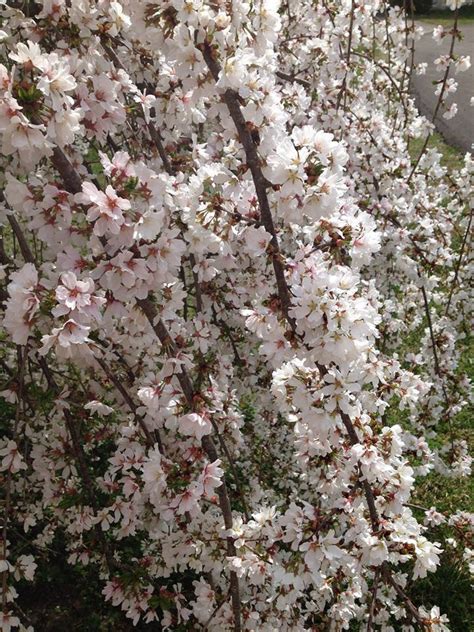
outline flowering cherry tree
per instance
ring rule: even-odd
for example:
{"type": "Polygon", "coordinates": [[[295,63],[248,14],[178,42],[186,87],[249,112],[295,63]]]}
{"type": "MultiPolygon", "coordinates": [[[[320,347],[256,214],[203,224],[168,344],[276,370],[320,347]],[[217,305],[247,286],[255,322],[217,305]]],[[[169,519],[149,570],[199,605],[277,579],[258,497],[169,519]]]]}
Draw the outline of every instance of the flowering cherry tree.
{"type": "MultiPolygon", "coordinates": [[[[436,569],[445,543],[432,538],[432,528],[444,523],[470,565],[473,516],[461,511],[450,515],[411,503],[417,482],[433,470],[452,478],[470,474],[467,444],[452,429],[454,416],[467,404],[469,381],[459,370],[459,341],[465,334],[469,306],[467,244],[472,218],[473,159],[467,154],[462,168],[449,174],[428,142],[434,124],[418,115],[409,92],[414,48],[422,30],[406,12],[377,0],[281,0],[43,0],[0,4],[0,70],[1,206],[2,396],[12,414],[1,423],[0,468],[3,482],[1,571],[2,630],[31,630],[27,614],[15,604],[25,581],[32,582],[58,536],[63,538],[70,566],[91,567],[101,582],[103,597],[134,623],[162,630],[348,630],[449,630],[448,618],[435,606],[414,602],[409,587],[436,569]],[[419,352],[403,352],[403,342],[417,333],[419,352]],[[415,138],[425,142],[414,163],[408,151],[415,138]],[[448,428],[448,442],[439,441],[438,429],[448,428]],[[399,408],[397,422],[387,412],[399,408]]],[[[440,60],[437,115],[454,116],[455,73],[469,68],[469,59],[455,53],[457,18],[451,31],[435,30],[435,38],[452,37],[451,54],[440,60]]]]}

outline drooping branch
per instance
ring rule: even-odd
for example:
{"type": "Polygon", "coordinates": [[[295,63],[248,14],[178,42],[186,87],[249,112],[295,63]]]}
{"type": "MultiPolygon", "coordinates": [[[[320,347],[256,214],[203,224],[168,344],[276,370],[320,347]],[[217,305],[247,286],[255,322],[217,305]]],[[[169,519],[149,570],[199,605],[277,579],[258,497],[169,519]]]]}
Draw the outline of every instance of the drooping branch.
{"type": "Polygon", "coordinates": [[[8,215],[8,220],[18,242],[24,260],[28,263],[35,263],[35,259],[27,240],[16,218],[12,215],[8,215]]]}
{"type": "MultiPolygon", "coordinates": [[[[178,357],[178,350],[165,325],[159,317],[158,311],[152,302],[148,300],[138,300],[137,302],[147,318],[169,357],[178,357]]],[[[241,601],[239,581],[235,571],[230,572],[230,585],[234,619],[234,632],[241,632],[241,601]]],[[[233,526],[232,510],[226,484],[223,480],[221,485],[216,489],[226,529],[230,530],[233,526]]],[[[178,373],[177,377],[190,410],[195,410],[198,394],[194,392],[193,384],[184,366],[178,373]]],[[[212,463],[219,458],[213,440],[209,435],[204,435],[201,441],[203,449],[212,463]]],[[[227,537],[227,552],[229,556],[235,556],[236,552],[233,538],[227,537]]]]}
{"type": "MultiPolygon", "coordinates": [[[[433,124],[435,123],[437,116],[443,102],[444,95],[447,88],[449,75],[452,64],[455,42],[459,34],[458,26],[459,10],[457,4],[454,13],[454,24],[453,24],[451,41],[449,53],[449,62],[446,67],[445,72],[441,81],[441,87],[438,98],[431,120],[433,124]]],[[[428,146],[429,141],[433,132],[429,132],[426,137],[422,147],[407,179],[407,183],[410,183],[423,156],[428,146]]]]}
{"type": "MultiPolygon", "coordinates": [[[[259,205],[261,222],[266,230],[271,236],[271,255],[277,286],[282,311],[294,332],[296,328],[296,323],[289,315],[289,309],[291,305],[290,293],[286,282],[283,261],[279,246],[278,239],[271,212],[267,191],[271,186],[262,171],[261,164],[256,145],[243,115],[239,101],[239,94],[230,88],[223,93],[223,99],[236,128],[239,139],[244,149],[248,166],[252,176],[259,205]]],[[[215,59],[214,49],[206,42],[200,46],[205,61],[213,78],[217,83],[221,70],[220,63],[215,59]]]]}
{"type": "MultiPolygon", "coordinates": [[[[95,486],[88,468],[86,456],[82,443],[82,441],[77,423],[68,408],[64,408],[63,411],[66,428],[70,438],[75,460],[88,502],[95,514],[98,515],[99,510],[95,486]]],[[[95,524],[94,529],[97,539],[100,543],[109,570],[116,569],[119,565],[113,556],[108,543],[99,524],[95,524]]],[[[38,362],[40,367],[46,378],[51,394],[55,395],[59,395],[61,391],[59,384],[55,380],[53,373],[44,357],[38,356],[38,362]]]]}
{"type": "Polygon", "coordinates": [[[452,300],[453,294],[458,282],[458,279],[462,261],[464,256],[466,245],[471,234],[471,230],[472,222],[474,214],[474,208],[471,208],[470,214],[467,226],[462,241],[459,251],[459,256],[455,268],[455,273],[453,281],[451,287],[445,312],[445,316],[448,316],[452,300]]]}
{"type": "MultiPolygon", "coordinates": [[[[162,137],[159,131],[150,120],[146,125],[152,140],[156,147],[165,169],[168,174],[172,175],[174,171],[164,146],[162,137]]],[[[103,48],[112,62],[113,62],[118,69],[126,70],[118,56],[108,43],[106,38],[104,35],[101,39],[101,43],[103,48]]],[[[141,109],[144,120],[146,120],[145,112],[143,106],[141,109]]]]}
{"type": "MultiPolygon", "coordinates": [[[[239,139],[245,151],[247,163],[251,172],[259,203],[262,224],[272,236],[271,242],[273,249],[273,264],[280,300],[285,317],[292,329],[296,331],[296,322],[289,315],[288,311],[291,303],[289,289],[286,282],[277,235],[274,225],[267,194],[269,184],[263,174],[256,146],[247,126],[240,107],[239,96],[234,90],[228,89],[223,93],[223,99],[226,104],[237,131],[239,139]]],[[[377,510],[374,491],[369,483],[360,472],[360,479],[366,501],[373,533],[378,533],[380,526],[380,519],[377,510]]],[[[213,78],[217,83],[221,71],[221,67],[215,57],[214,51],[209,43],[205,42],[200,48],[213,78]]],[[[412,614],[420,620],[417,609],[393,578],[390,568],[385,564],[384,569],[384,575],[396,589],[398,594],[402,596],[412,614]]],[[[353,423],[349,415],[340,410],[339,414],[352,446],[360,443],[353,423]]],[[[318,363],[316,363],[322,377],[328,373],[327,368],[318,363]]]]}
{"type": "Polygon", "coordinates": [[[426,623],[420,615],[416,606],[397,581],[395,580],[388,564],[385,561],[382,567],[382,574],[384,579],[387,584],[393,587],[396,592],[405,604],[412,618],[424,629],[428,632],[432,629],[431,626],[426,623]]]}
{"type": "Polygon", "coordinates": [[[112,370],[108,367],[106,362],[102,358],[95,355],[95,359],[101,367],[108,378],[120,393],[134,416],[135,421],[141,428],[146,439],[147,444],[149,447],[153,446],[157,441],[160,448],[160,452],[163,453],[163,446],[158,432],[156,431],[152,434],[148,428],[144,420],[137,412],[137,406],[121,382],[114,374],[112,370]],[[155,439],[153,434],[155,434],[155,439]]]}
{"type": "MultiPolygon", "coordinates": [[[[159,340],[170,357],[178,357],[178,348],[161,319],[155,306],[150,298],[136,300],[138,305],[146,316],[159,340]]],[[[241,602],[239,581],[235,571],[230,572],[230,582],[234,620],[234,632],[241,632],[241,602]]],[[[226,485],[223,480],[221,485],[216,489],[226,529],[231,530],[233,525],[232,510],[226,485]]],[[[197,401],[192,382],[186,370],[182,368],[178,373],[177,377],[188,405],[191,410],[195,409],[197,401]]],[[[63,178],[63,182],[66,187],[75,187],[78,182],[77,178],[70,178],[72,166],[64,153],[59,161],[54,162],[55,167],[63,178]]],[[[218,456],[212,438],[205,435],[202,439],[202,446],[211,462],[217,460],[218,456]]],[[[230,557],[235,555],[236,551],[233,538],[227,537],[227,553],[230,557]]],[[[71,192],[78,192],[71,188],[71,192]]]]}
{"type": "Polygon", "coordinates": [[[373,632],[373,621],[378,590],[380,579],[381,570],[377,569],[374,576],[373,585],[370,596],[369,607],[369,614],[367,623],[366,632],[373,632]]]}
{"type": "MultiPolygon", "coordinates": [[[[289,315],[290,299],[290,293],[286,282],[277,235],[274,225],[267,194],[268,183],[263,174],[256,146],[247,126],[240,107],[238,93],[228,88],[224,93],[223,98],[236,127],[240,141],[244,148],[248,165],[251,171],[259,203],[262,222],[265,228],[272,236],[271,244],[273,249],[273,265],[280,299],[285,317],[292,329],[296,331],[296,321],[289,315]]],[[[377,513],[373,491],[367,481],[362,482],[371,520],[374,531],[378,530],[379,520],[377,513]]],[[[219,79],[221,68],[214,56],[214,52],[209,43],[206,42],[201,48],[206,62],[215,81],[219,79]]],[[[341,411],[340,415],[351,442],[354,445],[359,443],[356,431],[349,416],[341,411]]],[[[323,378],[327,372],[326,368],[319,364],[317,365],[323,378]]]]}
{"type": "Polygon", "coordinates": [[[74,194],[81,192],[82,188],[82,180],[78,173],[62,150],[56,146],[53,151],[53,155],[51,161],[54,166],[61,176],[63,184],[66,190],[74,194]]]}
{"type": "MultiPolygon", "coordinates": [[[[6,554],[11,508],[12,510],[12,470],[10,466],[6,474],[6,480],[4,483],[5,499],[3,503],[4,507],[0,546],[0,561],[6,561],[6,554]]],[[[13,431],[13,439],[16,443],[18,428],[22,412],[24,389],[24,381],[27,356],[27,350],[17,346],[18,376],[18,384],[17,403],[13,431]]],[[[1,575],[2,599],[2,608],[3,612],[7,612],[7,584],[9,571],[7,563],[7,568],[3,569],[1,575]]]]}

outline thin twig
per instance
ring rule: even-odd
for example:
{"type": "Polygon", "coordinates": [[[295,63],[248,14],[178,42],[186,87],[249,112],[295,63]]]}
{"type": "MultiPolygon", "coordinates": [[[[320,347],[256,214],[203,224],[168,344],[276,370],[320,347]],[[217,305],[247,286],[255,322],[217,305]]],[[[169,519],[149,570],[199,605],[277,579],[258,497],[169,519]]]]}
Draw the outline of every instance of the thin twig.
{"type": "Polygon", "coordinates": [[[372,632],[373,628],[373,620],[375,611],[375,607],[377,595],[381,572],[380,568],[377,568],[376,573],[375,571],[374,581],[371,593],[369,611],[369,615],[367,625],[366,632],[372,632]]]}
{"type": "MultiPolygon", "coordinates": [[[[17,346],[18,372],[18,383],[17,402],[13,432],[13,439],[16,444],[16,438],[22,410],[24,383],[24,378],[27,355],[27,350],[17,346]]],[[[11,495],[12,471],[10,466],[6,475],[5,490],[4,513],[3,519],[1,549],[0,552],[1,559],[6,560],[7,541],[8,529],[11,507],[11,495]]],[[[7,569],[2,572],[2,609],[5,613],[7,609],[7,584],[9,571],[7,569]]]]}
{"type": "MultiPolygon", "coordinates": [[[[108,378],[120,393],[134,416],[136,422],[142,430],[146,438],[147,445],[152,447],[155,443],[155,438],[153,437],[144,420],[137,412],[137,407],[133,400],[119,379],[115,376],[113,372],[102,358],[95,356],[96,360],[101,367],[108,378]]],[[[163,446],[158,434],[157,439],[161,453],[163,453],[163,446]]]]}
{"type": "MultiPolygon", "coordinates": [[[[440,93],[431,121],[434,124],[439,110],[442,104],[445,91],[453,57],[454,45],[458,32],[458,23],[459,9],[455,8],[454,23],[452,32],[452,36],[449,54],[450,60],[447,66],[442,80],[440,93]]],[[[408,177],[407,184],[410,182],[427,148],[430,139],[432,135],[430,131],[425,139],[424,143],[408,177]]]]}
{"type": "Polygon", "coordinates": [[[449,311],[454,291],[457,285],[460,268],[462,259],[464,254],[464,250],[470,233],[474,212],[474,208],[471,208],[470,215],[468,223],[461,245],[459,253],[459,257],[456,266],[455,270],[455,274],[451,288],[445,312],[445,316],[448,316],[449,311]]]}
{"type": "MultiPolygon", "coordinates": [[[[279,297],[282,311],[293,330],[296,331],[296,322],[288,314],[291,303],[289,290],[286,282],[282,257],[268,199],[267,190],[271,185],[263,175],[260,160],[254,140],[243,115],[239,101],[240,97],[237,92],[231,89],[227,89],[222,96],[236,128],[241,143],[244,149],[247,161],[253,180],[259,204],[261,220],[266,231],[272,236],[270,241],[272,262],[276,279],[279,297]]],[[[209,43],[206,42],[200,46],[205,61],[213,78],[217,82],[222,68],[214,56],[214,51],[209,43]]]]}
{"type": "MultiPolygon", "coordinates": [[[[169,357],[178,357],[178,350],[166,327],[162,321],[154,304],[149,299],[141,299],[136,301],[144,313],[169,357]]],[[[234,570],[230,572],[230,589],[232,597],[232,605],[234,617],[234,632],[241,632],[241,601],[239,580],[234,570]]],[[[225,481],[223,479],[216,491],[219,499],[219,504],[223,517],[226,530],[232,530],[233,524],[232,509],[225,481]]],[[[180,385],[190,410],[195,410],[197,401],[192,382],[185,368],[183,366],[177,375],[180,385]]],[[[218,455],[213,441],[210,435],[202,437],[201,444],[211,462],[217,461],[218,455]]],[[[233,538],[227,537],[227,554],[232,557],[236,555],[236,551],[233,538]]]]}

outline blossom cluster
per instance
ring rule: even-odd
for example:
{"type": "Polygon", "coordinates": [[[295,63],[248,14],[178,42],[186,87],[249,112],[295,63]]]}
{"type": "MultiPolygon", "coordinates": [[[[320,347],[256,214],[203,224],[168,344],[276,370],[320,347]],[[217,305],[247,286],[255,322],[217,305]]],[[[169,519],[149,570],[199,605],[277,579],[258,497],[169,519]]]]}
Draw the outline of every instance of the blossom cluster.
{"type": "MultiPolygon", "coordinates": [[[[472,514],[444,515],[433,506],[418,514],[411,500],[418,480],[434,471],[449,477],[468,476],[471,462],[464,439],[453,434],[445,445],[435,438],[467,403],[469,382],[459,369],[459,345],[468,317],[466,242],[471,225],[474,163],[468,153],[461,168],[449,174],[427,142],[413,164],[409,144],[430,136],[433,125],[418,114],[410,96],[411,50],[421,31],[388,3],[322,0],[316,2],[168,0],[40,0],[31,13],[0,5],[0,125],[2,178],[0,255],[4,384],[1,395],[13,412],[0,443],[0,472],[6,488],[0,566],[3,602],[2,629],[31,630],[16,604],[23,580],[34,581],[37,564],[48,564],[47,550],[61,537],[70,566],[92,567],[103,585],[103,597],[132,621],[169,630],[289,631],[366,629],[444,632],[450,624],[438,607],[412,603],[409,592],[413,582],[436,570],[445,544],[432,536],[443,523],[472,567],[472,514]],[[418,353],[400,353],[404,339],[418,335],[418,353]]],[[[439,88],[440,107],[452,115],[450,70],[470,67],[453,53],[438,66],[447,73],[439,88]]]]}

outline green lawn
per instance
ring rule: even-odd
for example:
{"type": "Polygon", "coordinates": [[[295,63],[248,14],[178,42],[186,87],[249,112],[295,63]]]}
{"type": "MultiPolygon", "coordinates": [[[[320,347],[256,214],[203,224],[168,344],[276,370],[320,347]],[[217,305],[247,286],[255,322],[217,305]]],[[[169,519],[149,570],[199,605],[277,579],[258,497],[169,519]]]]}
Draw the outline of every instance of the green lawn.
{"type": "MultiPolygon", "coordinates": [[[[474,629],[474,610],[472,600],[471,579],[463,562],[460,548],[448,544],[440,558],[440,565],[435,573],[430,573],[425,579],[419,580],[410,586],[410,593],[415,603],[421,603],[439,606],[442,612],[448,615],[450,622],[450,629],[454,632],[466,632],[474,629]]],[[[434,505],[439,511],[450,514],[460,511],[474,512],[474,478],[448,478],[436,473],[432,473],[418,481],[411,502],[419,506],[429,508],[434,505]]],[[[473,454],[474,448],[473,405],[468,405],[452,419],[454,437],[466,440],[473,454]]],[[[446,143],[440,133],[434,133],[430,138],[428,147],[434,148],[442,154],[441,163],[451,171],[463,165],[463,155],[455,148],[446,143]]],[[[468,336],[460,342],[461,358],[458,371],[466,374],[474,382],[474,337],[468,336]]],[[[442,525],[433,529],[429,539],[441,541],[452,535],[448,526],[442,525]]],[[[424,143],[423,138],[410,141],[410,154],[413,162],[415,162],[424,143]]],[[[407,346],[400,351],[417,351],[418,342],[417,336],[413,335],[406,342],[407,346]]],[[[449,442],[449,431],[447,427],[440,427],[437,443],[449,442]]],[[[394,409],[388,412],[391,423],[401,423],[399,412],[394,409]]],[[[423,513],[415,508],[415,513],[419,519],[423,519],[423,513]]],[[[474,18],[474,8],[470,8],[471,14],[471,22],[474,18]]]]}
{"type": "MultiPolygon", "coordinates": [[[[474,478],[466,479],[448,479],[436,474],[431,474],[419,483],[416,494],[416,503],[427,506],[435,505],[442,511],[453,512],[459,509],[470,511],[474,511],[474,478]]],[[[454,147],[448,144],[439,133],[435,132],[431,136],[427,148],[433,148],[442,154],[441,163],[450,171],[463,167],[463,154],[454,147]]],[[[474,450],[473,405],[467,405],[453,420],[454,433],[457,438],[464,438],[474,450]]],[[[460,342],[461,358],[458,371],[465,374],[474,382],[474,336],[467,336],[460,342]]],[[[412,161],[415,162],[424,144],[424,137],[411,140],[409,150],[412,161]]],[[[411,348],[401,350],[417,352],[417,337],[413,336],[408,339],[407,343],[411,348]]],[[[446,427],[445,438],[447,439],[448,431],[446,427]]],[[[474,17],[474,8],[470,8],[472,14],[474,17]]],[[[441,440],[443,440],[443,431],[441,431],[441,440]]]]}
{"type": "MultiPolygon", "coordinates": [[[[417,18],[430,24],[448,26],[453,24],[454,18],[454,12],[449,10],[433,10],[425,15],[417,15],[417,18]]],[[[459,11],[458,23],[461,25],[474,23],[474,6],[463,6],[459,11]]]]}
{"type": "MultiPolygon", "coordinates": [[[[439,132],[434,132],[431,136],[427,147],[435,149],[442,155],[441,164],[450,170],[462,168],[464,162],[462,153],[456,148],[448,144],[439,132]]],[[[415,161],[419,154],[423,146],[426,137],[414,139],[410,140],[409,150],[412,161],[415,161]]]]}

